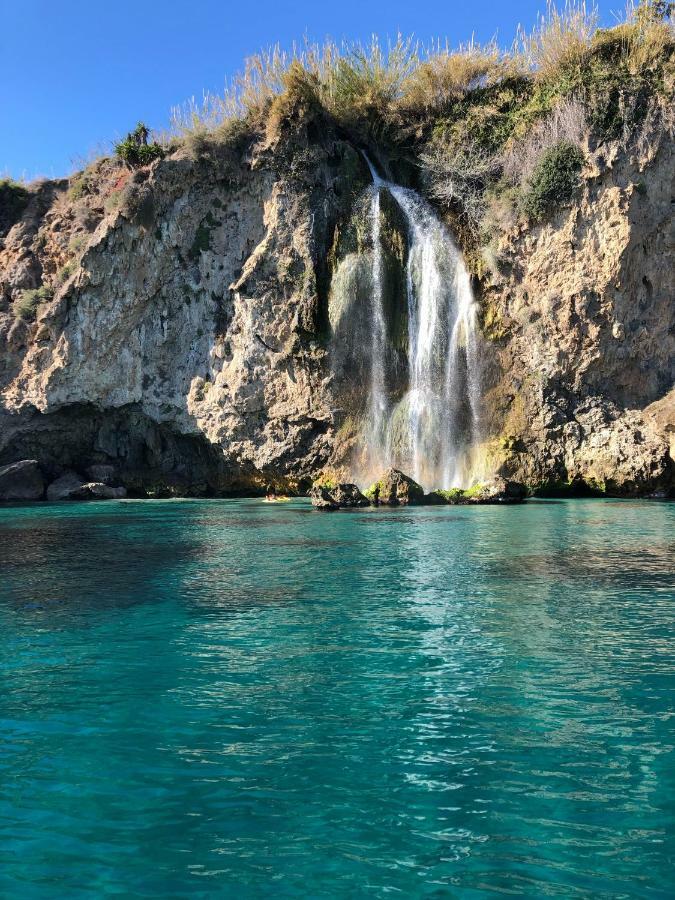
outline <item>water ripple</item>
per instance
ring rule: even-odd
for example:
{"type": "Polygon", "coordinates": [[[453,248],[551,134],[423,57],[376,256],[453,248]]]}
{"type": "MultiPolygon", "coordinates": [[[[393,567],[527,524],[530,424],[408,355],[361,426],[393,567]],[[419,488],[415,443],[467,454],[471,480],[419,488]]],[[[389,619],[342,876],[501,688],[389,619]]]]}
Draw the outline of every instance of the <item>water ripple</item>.
{"type": "Polygon", "coordinates": [[[300,501],[278,507],[242,500],[20,506],[0,508],[0,895],[34,898],[110,896],[165,897],[381,897],[390,896],[666,898],[675,892],[675,654],[674,505],[594,501],[535,503],[519,508],[371,510],[322,517],[300,501]]]}

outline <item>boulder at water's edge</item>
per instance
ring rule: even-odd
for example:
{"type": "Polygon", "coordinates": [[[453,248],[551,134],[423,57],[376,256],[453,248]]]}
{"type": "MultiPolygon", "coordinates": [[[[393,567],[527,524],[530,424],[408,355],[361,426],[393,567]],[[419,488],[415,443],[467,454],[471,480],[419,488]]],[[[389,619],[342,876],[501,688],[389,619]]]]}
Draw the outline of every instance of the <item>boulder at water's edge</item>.
{"type": "Polygon", "coordinates": [[[37,460],[22,460],[15,463],[0,467],[0,501],[25,500],[38,500],[43,498],[45,486],[44,479],[37,460]]]}

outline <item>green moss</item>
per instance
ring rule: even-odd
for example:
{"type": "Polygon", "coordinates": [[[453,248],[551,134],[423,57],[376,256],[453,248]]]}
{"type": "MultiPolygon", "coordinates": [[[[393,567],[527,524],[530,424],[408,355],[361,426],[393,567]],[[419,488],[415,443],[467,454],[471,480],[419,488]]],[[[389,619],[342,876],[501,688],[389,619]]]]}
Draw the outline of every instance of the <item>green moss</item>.
{"type": "Polygon", "coordinates": [[[481,483],[477,483],[464,491],[464,497],[467,499],[475,498],[481,495],[485,488],[485,485],[481,483]]]}
{"type": "Polygon", "coordinates": [[[378,481],[373,484],[364,492],[364,496],[371,502],[376,502],[383,488],[383,483],[380,481],[378,481]]]}
{"type": "Polygon", "coordinates": [[[460,503],[465,498],[465,491],[459,488],[452,488],[454,489],[444,490],[440,489],[433,492],[434,495],[440,497],[445,503],[454,504],[460,503]]]}
{"type": "Polygon", "coordinates": [[[197,229],[193,243],[188,254],[192,261],[198,261],[202,252],[210,251],[211,247],[211,231],[222,223],[216,220],[210,211],[202,221],[197,229]]]}
{"type": "Polygon", "coordinates": [[[324,489],[330,491],[336,489],[337,483],[333,479],[327,478],[317,480],[312,486],[319,489],[324,489]]]}
{"type": "Polygon", "coordinates": [[[554,478],[545,479],[538,482],[532,482],[527,485],[528,493],[534,496],[547,497],[584,496],[604,496],[607,492],[607,484],[602,480],[590,477],[585,479],[579,478],[572,479],[554,478]]]}
{"type": "Polygon", "coordinates": [[[579,183],[579,175],[584,159],[583,153],[578,146],[568,141],[560,141],[543,154],[533,174],[521,203],[522,211],[533,221],[539,221],[556,209],[570,201],[579,183]]]}

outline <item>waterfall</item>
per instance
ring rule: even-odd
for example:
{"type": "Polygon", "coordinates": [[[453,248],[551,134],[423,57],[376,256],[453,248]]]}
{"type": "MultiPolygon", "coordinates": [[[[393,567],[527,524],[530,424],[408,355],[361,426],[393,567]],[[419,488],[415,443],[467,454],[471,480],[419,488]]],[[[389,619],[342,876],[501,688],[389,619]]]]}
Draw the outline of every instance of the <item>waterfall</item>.
{"type": "Polygon", "coordinates": [[[380,196],[379,184],[373,183],[369,214],[373,249],[372,278],[371,327],[371,374],[367,444],[369,450],[370,462],[374,467],[378,462],[379,450],[386,441],[386,422],[387,402],[385,378],[387,343],[386,324],[384,310],[383,265],[383,256],[380,232],[381,223],[380,196]]]}
{"type": "Polygon", "coordinates": [[[371,347],[371,371],[367,425],[364,432],[369,477],[385,465],[397,465],[428,489],[465,486],[468,478],[468,453],[477,436],[480,423],[480,384],[475,302],[462,256],[450,234],[428,203],[413,190],[381,178],[364,152],[373,179],[370,216],[372,250],[371,347]],[[387,191],[403,213],[408,233],[408,253],[406,273],[408,332],[408,382],[406,391],[397,399],[391,385],[387,384],[388,335],[383,299],[383,261],[380,192],[387,191]]]}

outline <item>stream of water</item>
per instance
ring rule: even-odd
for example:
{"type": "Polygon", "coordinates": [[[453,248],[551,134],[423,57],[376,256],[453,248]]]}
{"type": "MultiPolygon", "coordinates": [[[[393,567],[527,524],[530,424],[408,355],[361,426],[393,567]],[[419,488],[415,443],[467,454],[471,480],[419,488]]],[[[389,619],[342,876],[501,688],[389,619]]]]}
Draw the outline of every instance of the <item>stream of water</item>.
{"type": "Polygon", "coordinates": [[[476,309],[468,273],[461,254],[448,231],[429,204],[417,192],[381,178],[370,159],[364,153],[373,181],[370,211],[371,242],[373,247],[371,369],[368,433],[369,458],[380,466],[397,465],[428,489],[468,486],[468,451],[477,438],[480,425],[480,385],[476,309]],[[408,386],[403,396],[396,398],[386,380],[387,329],[383,298],[383,261],[380,196],[387,190],[403,213],[409,234],[406,273],[408,337],[408,386]]]}

